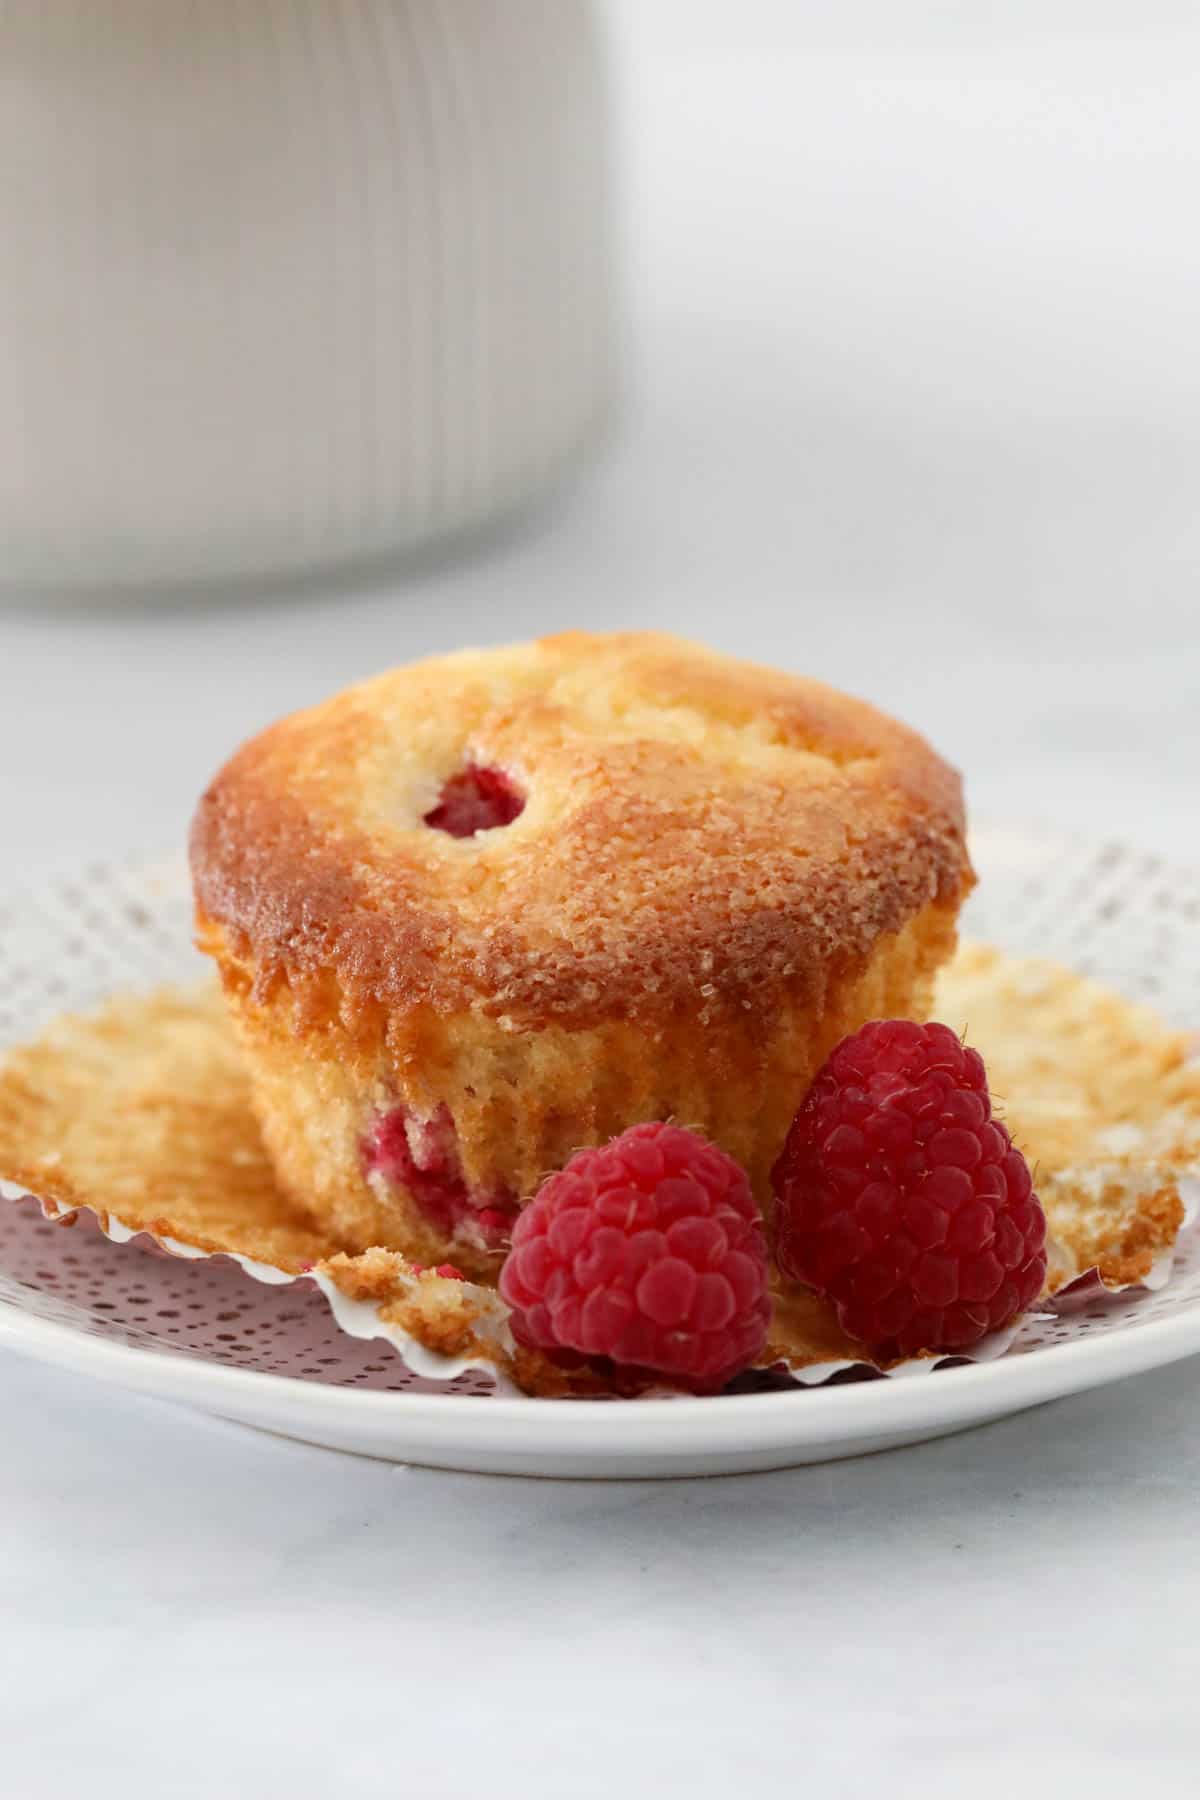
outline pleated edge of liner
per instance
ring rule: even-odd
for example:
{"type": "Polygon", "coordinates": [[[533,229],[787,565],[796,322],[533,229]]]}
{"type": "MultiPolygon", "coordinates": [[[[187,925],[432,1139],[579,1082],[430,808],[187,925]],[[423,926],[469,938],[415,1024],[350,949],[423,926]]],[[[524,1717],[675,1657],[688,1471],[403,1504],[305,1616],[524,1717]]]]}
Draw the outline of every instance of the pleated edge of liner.
{"type": "MultiPolygon", "coordinates": [[[[295,1274],[232,1251],[206,1251],[171,1236],[158,1234],[144,1227],[130,1227],[109,1211],[103,1218],[92,1207],[46,1202],[19,1185],[0,1178],[0,1200],[34,1202],[51,1223],[61,1223],[77,1213],[86,1212],[109,1241],[120,1246],[142,1237],[172,1257],[191,1262],[225,1259],[238,1265],[245,1274],[263,1285],[278,1287],[307,1282],[317,1287],[327,1301],[337,1326],[349,1337],[361,1340],[385,1339],[396,1351],[409,1372],[421,1378],[447,1383],[468,1372],[483,1372],[496,1383],[497,1391],[514,1394],[520,1392],[492,1359],[475,1356],[450,1357],[431,1351],[408,1333],[381,1318],[377,1304],[346,1296],[330,1277],[314,1269],[295,1274]]],[[[505,1310],[497,1295],[475,1284],[465,1284],[481,1301],[481,1315],[477,1323],[478,1334],[493,1341],[499,1354],[513,1347],[505,1310]]],[[[405,1278],[415,1290],[418,1277],[405,1278]]]]}
{"type": "Polygon", "coordinates": [[[1183,1209],[1183,1216],[1174,1242],[1155,1256],[1146,1275],[1136,1282],[1110,1285],[1103,1281],[1099,1269],[1094,1266],[1075,1275],[1043,1303],[1043,1316],[1070,1312],[1096,1299],[1112,1299],[1134,1289],[1157,1294],[1169,1284],[1180,1243],[1200,1219],[1200,1165],[1196,1165],[1188,1172],[1176,1176],[1183,1209]]]}
{"type": "MultiPolygon", "coordinates": [[[[294,1274],[231,1251],[208,1252],[171,1237],[128,1226],[110,1212],[102,1219],[91,1207],[44,1201],[21,1186],[0,1178],[0,1200],[34,1202],[49,1222],[58,1223],[79,1212],[87,1212],[110,1242],[124,1244],[144,1236],[169,1255],[186,1261],[205,1261],[224,1256],[261,1284],[278,1287],[306,1281],[316,1286],[325,1298],[336,1324],[347,1336],[361,1341],[386,1340],[409,1372],[421,1379],[447,1383],[466,1373],[481,1372],[493,1383],[496,1394],[529,1399],[492,1357],[449,1357],[430,1350],[411,1335],[380,1317],[378,1304],[347,1297],[330,1277],[315,1270],[294,1274]]],[[[747,1373],[784,1375],[797,1388],[818,1388],[837,1376],[852,1372],[869,1378],[899,1379],[928,1374],[945,1366],[996,1361],[1006,1354],[1026,1326],[1051,1319],[1099,1299],[1113,1299],[1129,1291],[1160,1292],[1169,1282],[1179,1242],[1200,1217],[1200,1168],[1179,1182],[1185,1212],[1175,1243],[1158,1254],[1146,1276],[1136,1283],[1106,1285],[1096,1266],[1081,1272],[1016,1323],[981,1340],[971,1351],[914,1357],[885,1370],[865,1359],[844,1359],[793,1367],[778,1358],[747,1373]]],[[[475,1283],[464,1285],[479,1301],[478,1335],[494,1344],[500,1358],[514,1349],[507,1310],[497,1294],[475,1283]]],[[[685,1398],[676,1389],[653,1387],[644,1392],[639,1399],[685,1398]]],[[[418,1277],[408,1279],[415,1290],[418,1277]]]]}

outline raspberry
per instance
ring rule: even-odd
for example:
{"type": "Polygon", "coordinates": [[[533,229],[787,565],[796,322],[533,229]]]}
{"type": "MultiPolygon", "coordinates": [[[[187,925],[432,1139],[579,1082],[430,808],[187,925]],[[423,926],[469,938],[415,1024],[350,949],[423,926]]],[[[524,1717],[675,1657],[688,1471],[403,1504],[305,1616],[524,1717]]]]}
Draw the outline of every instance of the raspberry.
{"type": "Polygon", "coordinates": [[[448,779],[444,785],[437,805],[424,815],[423,823],[457,838],[473,836],[478,832],[509,824],[524,811],[525,798],[504,771],[493,767],[469,764],[464,770],[448,779]]]}
{"type": "Polygon", "coordinates": [[[776,1200],[777,1257],[782,1272],[831,1299],[843,1329],[884,1361],[925,1351],[962,1350],[1012,1321],[1038,1297],[1046,1276],[1045,1219],[1025,1161],[1002,1124],[993,1119],[984,1063],[946,1025],[887,1021],[867,1024],[833,1050],[792,1123],[785,1146],[771,1174],[776,1200]]]}
{"type": "Polygon", "coordinates": [[[770,1313],[764,1232],[746,1175],[734,1160],[690,1130],[651,1122],[632,1127],[602,1148],[581,1151],[547,1181],[513,1227],[511,1252],[500,1274],[500,1293],[512,1309],[513,1334],[526,1346],[600,1359],[626,1376],[662,1375],[696,1392],[714,1391],[753,1362],[765,1344],[770,1313]]]}
{"type": "Polygon", "coordinates": [[[515,1199],[503,1188],[480,1191],[470,1188],[463,1171],[455,1126],[448,1108],[442,1104],[431,1118],[421,1119],[409,1108],[397,1107],[377,1119],[361,1149],[366,1172],[405,1188],[428,1222],[445,1237],[457,1237],[486,1250],[496,1250],[507,1237],[516,1209],[515,1199]]]}

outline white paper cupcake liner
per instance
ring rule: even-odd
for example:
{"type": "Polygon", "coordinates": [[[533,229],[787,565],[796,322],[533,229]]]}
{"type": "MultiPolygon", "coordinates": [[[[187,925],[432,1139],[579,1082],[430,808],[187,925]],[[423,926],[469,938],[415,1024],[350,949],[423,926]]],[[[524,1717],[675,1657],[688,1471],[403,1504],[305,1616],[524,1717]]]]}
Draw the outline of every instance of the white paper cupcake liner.
{"type": "MultiPolygon", "coordinates": [[[[46,1219],[59,1226],[84,1211],[111,1245],[124,1246],[138,1241],[182,1262],[232,1265],[259,1284],[278,1290],[299,1287],[315,1288],[321,1294],[340,1333],[360,1343],[383,1342],[399,1359],[405,1371],[421,1381],[447,1385],[468,1374],[485,1378],[491,1391],[510,1394],[518,1391],[494,1358],[476,1355],[447,1357],[432,1350],[395,1323],[384,1318],[377,1303],[348,1297],[327,1274],[314,1270],[299,1276],[234,1252],[209,1253],[171,1237],[132,1229],[110,1213],[103,1221],[83,1208],[62,1208],[39,1201],[12,1184],[0,1181],[0,1198],[33,1201],[46,1219]]],[[[1187,1182],[1185,1220],[1176,1247],[1158,1257],[1150,1274],[1141,1282],[1117,1286],[1106,1285],[1095,1268],[1079,1274],[1056,1295],[1007,1329],[990,1335],[969,1351],[942,1356],[918,1356],[882,1371],[865,1359],[839,1359],[792,1368],[776,1363],[772,1370],[800,1388],[814,1388],[851,1373],[893,1380],[924,1376],[951,1363],[993,1362],[1017,1346],[1036,1347],[1049,1327],[1125,1296],[1164,1291],[1179,1255],[1193,1248],[1193,1227],[1200,1210],[1200,1179],[1187,1182]]],[[[513,1347],[506,1306],[492,1290],[467,1283],[470,1294],[479,1304],[478,1336],[493,1343],[500,1360],[513,1347]]],[[[652,1387],[645,1397],[666,1397],[675,1390],[652,1387]]],[[[5,1260],[0,1240],[0,1269],[5,1260]]]]}

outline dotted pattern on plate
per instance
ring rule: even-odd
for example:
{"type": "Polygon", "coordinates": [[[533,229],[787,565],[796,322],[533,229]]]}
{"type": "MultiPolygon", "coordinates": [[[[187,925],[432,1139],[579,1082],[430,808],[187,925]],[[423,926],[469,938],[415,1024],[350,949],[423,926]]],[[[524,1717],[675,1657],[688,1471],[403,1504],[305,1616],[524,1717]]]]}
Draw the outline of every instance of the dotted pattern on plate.
{"type": "MultiPolygon", "coordinates": [[[[138,1243],[114,1246],[82,1215],[73,1226],[49,1223],[33,1203],[0,1204],[0,1303],[124,1344],[343,1387],[458,1396],[492,1392],[486,1374],[467,1373],[447,1385],[411,1375],[385,1343],[350,1339],[337,1329],[323,1296],[302,1282],[285,1288],[260,1286],[223,1258],[185,1262],[138,1243]]],[[[1106,981],[1185,1027],[1200,1024],[1200,877],[1171,870],[1158,859],[1110,846],[1089,846],[1012,831],[981,832],[972,844],[983,881],[966,917],[966,931],[1015,952],[1049,955],[1106,981]]],[[[93,866],[0,898],[0,1045],[26,1037],[57,1011],[89,1007],[114,991],[200,978],[205,966],[190,945],[190,903],[185,866],[177,860],[93,866]]],[[[1179,1253],[1170,1285],[1155,1295],[1094,1300],[1074,1312],[1028,1320],[1010,1354],[1030,1354],[1079,1337],[1129,1329],[1200,1305],[1200,1231],[1193,1231],[1179,1253]]]]}

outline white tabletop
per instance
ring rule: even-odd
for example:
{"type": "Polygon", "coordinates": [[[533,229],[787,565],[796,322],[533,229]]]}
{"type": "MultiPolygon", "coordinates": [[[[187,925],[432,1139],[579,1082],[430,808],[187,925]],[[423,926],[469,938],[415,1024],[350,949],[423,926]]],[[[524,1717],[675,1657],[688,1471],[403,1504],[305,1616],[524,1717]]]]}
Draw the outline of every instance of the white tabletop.
{"type": "MultiPolygon", "coordinates": [[[[1003,25],[953,23],[941,6],[836,5],[623,3],[614,9],[627,129],[634,379],[625,425],[607,458],[553,514],[460,563],[215,605],[65,616],[40,604],[0,616],[0,839],[14,867],[179,842],[196,793],[229,748],[259,723],[379,667],[429,650],[578,624],[664,626],[834,680],[910,718],[965,769],[975,813],[1105,834],[1194,862],[1200,761],[1200,626],[1197,622],[1200,254],[1193,195],[1200,142],[1200,29],[1183,6],[1016,4],[1003,25]]],[[[1200,1373],[1193,1362],[929,1447],[811,1470],[693,1484],[557,1485],[446,1475],[356,1462],[194,1417],[4,1357],[0,1473],[0,1724],[5,1790],[20,1796],[254,1796],[730,1794],[772,1789],[825,1796],[1008,1794],[1024,1781],[1075,1792],[1195,1793],[1200,1373]]]]}

